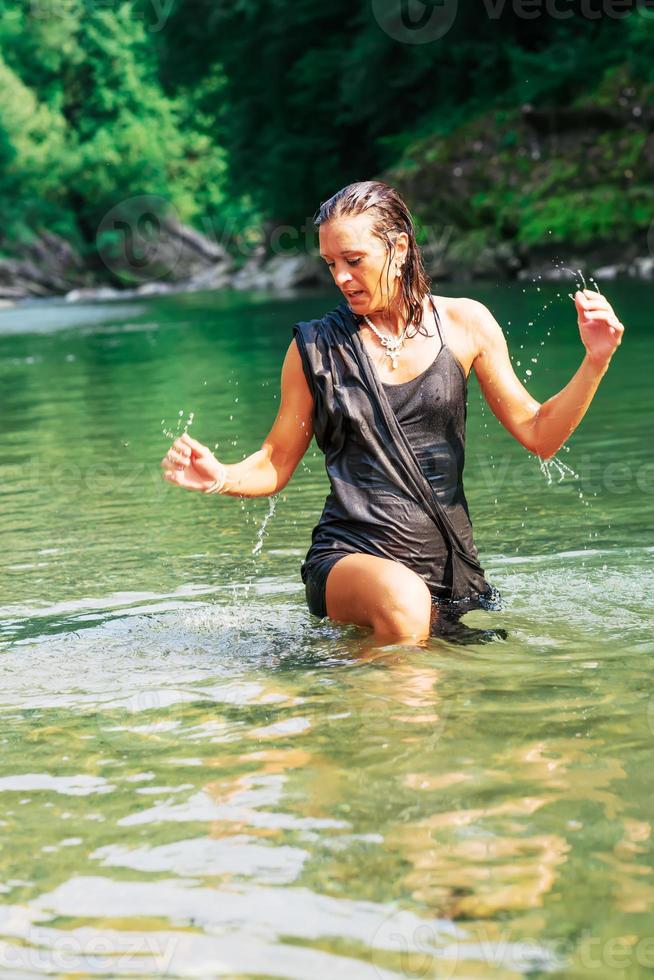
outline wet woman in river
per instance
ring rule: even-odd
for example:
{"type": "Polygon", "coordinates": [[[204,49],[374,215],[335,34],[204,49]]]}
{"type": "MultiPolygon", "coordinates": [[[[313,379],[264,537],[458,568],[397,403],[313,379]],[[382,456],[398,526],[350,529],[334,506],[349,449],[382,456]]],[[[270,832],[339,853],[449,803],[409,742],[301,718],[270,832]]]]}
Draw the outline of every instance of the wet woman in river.
{"type": "Polygon", "coordinates": [[[297,323],[281,370],[281,408],[260,450],[239,463],[225,465],[208,448],[185,434],[175,441],[162,463],[166,480],[186,489],[246,497],[270,496],[284,489],[314,436],[324,455],[331,488],[301,571],[310,611],[320,617],[371,628],[378,641],[423,640],[472,609],[500,609],[500,595],[486,580],[475,548],[463,483],[467,377],[473,368],[488,404],[501,423],[531,453],[547,459],[561,447],[582,419],[624,331],[608,301],[598,292],[578,291],[574,298],[585,356],[568,385],[541,405],[515,376],[502,330],[487,308],[475,300],[431,295],[409,210],[396,191],[382,182],[368,181],[349,185],[322,204],[317,216],[321,255],[345,299],[319,320],[297,323]]]}

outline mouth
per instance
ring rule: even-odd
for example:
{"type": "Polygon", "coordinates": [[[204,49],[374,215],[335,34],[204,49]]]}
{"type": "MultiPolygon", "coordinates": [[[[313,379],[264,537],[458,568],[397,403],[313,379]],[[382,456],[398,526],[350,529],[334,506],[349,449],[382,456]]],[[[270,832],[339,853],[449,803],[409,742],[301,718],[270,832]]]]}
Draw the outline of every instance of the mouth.
{"type": "Polygon", "coordinates": [[[360,298],[364,295],[363,291],[359,290],[348,292],[344,293],[350,301],[355,301],[360,298]]]}

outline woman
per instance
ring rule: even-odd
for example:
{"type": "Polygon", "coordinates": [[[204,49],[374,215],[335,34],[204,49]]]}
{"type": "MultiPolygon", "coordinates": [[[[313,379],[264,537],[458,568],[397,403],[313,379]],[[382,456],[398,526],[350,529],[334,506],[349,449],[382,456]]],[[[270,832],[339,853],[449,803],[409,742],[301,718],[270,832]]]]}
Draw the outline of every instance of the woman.
{"type": "Polygon", "coordinates": [[[379,181],[350,184],[323,204],[317,216],[321,255],[346,300],[319,320],[297,324],[282,367],[280,408],[274,425],[260,450],[238,464],[224,465],[203,445],[185,435],[177,439],[162,462],[165,479],[189,490],[249,497],[274,495],[286,486],[314,435],[325,456],[331,489],[301,572],[311,613],[370,628],[379,642],[421,641],[434,629],[474,608],[499,609],[499,594],[486,582],[477,558],[463,485],[467,376],[473,367],[485,397],[500,422],[530,452],[547,459],[559,449],[583,418],[624,330],[606,299],[597,292],[579,291],[574,296],[585,357],[567,387],[540,405],[515,376],[501,328],[486,307],[473,300],[431,296],[409,210],[396,191],[379,181]]]}

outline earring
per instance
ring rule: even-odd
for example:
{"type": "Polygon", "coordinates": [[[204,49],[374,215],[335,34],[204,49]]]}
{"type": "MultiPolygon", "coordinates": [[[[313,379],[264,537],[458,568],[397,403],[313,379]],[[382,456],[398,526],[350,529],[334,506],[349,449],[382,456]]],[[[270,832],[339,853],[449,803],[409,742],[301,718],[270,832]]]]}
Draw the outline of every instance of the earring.
{"type": "Polygon", "coordinates": [[[402,264],[401,264],[396,267],[396,276],[399,277],[402,275],[402,264]]]}

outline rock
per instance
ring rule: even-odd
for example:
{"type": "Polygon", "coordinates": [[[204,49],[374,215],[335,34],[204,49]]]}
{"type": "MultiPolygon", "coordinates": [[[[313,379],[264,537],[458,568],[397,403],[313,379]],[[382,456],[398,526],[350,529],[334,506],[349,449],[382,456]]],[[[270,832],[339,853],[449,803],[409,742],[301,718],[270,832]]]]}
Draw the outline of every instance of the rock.
{"type": "Polygon", "coordinates": [[[266,271],[270,279],[270,288],[277,290],[283,290],[306,286],[321,285],[325,280],[324,274],[321,274],[321,268],[315,258],[309,255],[300,254],[295,256],[275,256],[267,263],[266,271]]]}
{"type": "Polygon", "coordinates": [[[134,290],[134,294],[140,296],[152,296],[168,294],[172,292],[179,291],[179,284],[159,282],[149,282],[141,285],[134,290]]]}
{"type": "Polygon", "coordinates": [[[182,241],[189,251],[193,251],[209,264],[222,263],[231,266],[233,262],[226,248],[221,244],[212,240],[197,230],[170,219],[166,219],[163,224],[169,235],[182,241]]]}
{"type": "Polygon", "coordinates": [[[233,274],[230,284],[233,289],[241,290],[265,288],[266,277],[263,268],[265,260],[265,247],[261,245],[256,247],[252,254],[247,260],[244,265],[233,274]]]}
{"type": "Polygon", "coordinates": [[[156,198],[146,195],[124,202],[108,212],[99,226],[96,238],[98,257],[117,284],[122,284],[127,288],[137,288],[147,283],[158,281],[169,283],[192,283],[196,277],[207,276],[209,281],[219,278],[233,267],[233,260],[223,245],[169,216],[163,216],[158,213],[159,203],[156,198]]]}
{"type": "Polygon", "coordinates": [[[12,298],[41,297],[69,292],[71,288],[83,285],[89,278],[89,274],[85,272],[82,260],[70,244],[59,236],[43,230],[28,244],[21,244],[15,248],[15,257],[0,259],[0,294],[12,298]]]}
{"type": "Polygon", "coordinates": [[[99,300],[124,299],[136,295],[136,290],[120,290],[113,287],[103,286],[97,287],[88,287],[72,290],[65,294],[65,301],[70,302],[76,302],[88,300],[94,301],[99,300]]]}
{"type": "Polygon", "coordinates": [[[233,277],[231,281],[232,288],[239,290],[257,289],[279,291],[285,291],[300,287],[319,286],[326,285],[328,281],[322,263],[313,256],[304,254],[291,256],[278,255],[265,262],[259,252],[253,256],[233,277]]]}
{"type": "Polygon", "coordinates": [[[0,281],[0,297],[1,297],[7,300],[14,300],[27,298],[31,294],[24,286],[4,284],[0,281]]]}
{"type": "Polygon", "coordinates": [[[475,231],[455,238],[445,246],[425,246],[422,251],[426,270],[433,279],[466,281],[491,278],[513,279],[522,267],[524,261],[517,247],[511,242],[488,242],[475,231]]]}
{"type": "Polygon", "coordinates": [[[210,267],[202,272],[194,276],[189,280],[187,288],[194,290],[207,290],[224,288],[230,285],[231,279],[230,269],[224,264],[210,267]]]}
{"type": "Polygon", "coordinates": [[[649,280],[654,278],[654,257],[648,256],[637,257],[633,262],[628,271],[630,276],[636,277],[649,280]]]}
{"type": "Polygon", "coordinates": [[[593,274],[593,278],[609,281],[615,279],[626,271],[626,267],[623,265],[613,264],[615,265],[605,265],[594,269],[593,274]]]}

